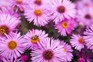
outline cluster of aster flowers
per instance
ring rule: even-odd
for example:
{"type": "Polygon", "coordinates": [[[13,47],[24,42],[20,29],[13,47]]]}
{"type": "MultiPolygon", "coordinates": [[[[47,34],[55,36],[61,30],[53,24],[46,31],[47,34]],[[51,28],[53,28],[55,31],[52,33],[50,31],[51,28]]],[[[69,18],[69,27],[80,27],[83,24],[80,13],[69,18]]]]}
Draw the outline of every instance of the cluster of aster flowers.
{"type": "Polygon", "coordinates": [[[91,56],[93,53],[93,0],[0,0],[0,62],[93,62],[93,56],[91,56]]]}

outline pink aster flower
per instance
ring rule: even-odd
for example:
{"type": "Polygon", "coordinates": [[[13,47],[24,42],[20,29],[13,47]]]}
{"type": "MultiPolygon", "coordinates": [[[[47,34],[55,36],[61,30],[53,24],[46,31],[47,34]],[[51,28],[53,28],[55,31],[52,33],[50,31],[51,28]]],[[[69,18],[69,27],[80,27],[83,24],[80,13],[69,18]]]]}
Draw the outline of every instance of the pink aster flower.
{"type": "Polygon", "coordinates": [[[76,5],[78,9],[91,7],[93,6],[93,4],[92,0],[80,0],[76,2],[76,5]]]}
{"type": "MultiPolygon", "coordinates": [[[[31,60],[32,58],[32,62],[68,62],[68,60],[66,56],[67,56],[69,55],[65,55],[64,46],[62,45],[60,45],[60,41],[59,40],[55,40],[51,39],[51,41],[49,38],[45,40],[46,41],[41,42],[39,46],[40,46],[40,48],[36,50],[32,51],[31,56],[32,56],[31,60]]],[[[71,60],[71,58],[68,59],[71,60]]],[[[69,49],[69,48],[68,47],[68,49],[69,49]]],[[[69,53],[68,52],[68,54],[69,54],[69,53]]]]}
{"type": "Polygon", "coordinates": [[[93,23],[93,8],[91,6],[90,8],[86,8],[80,9],[77,11],[77,20],[79,23],[79,24],[84,26],[89,25],[93,23]]]}
{"type": "Polygon", "coordinates": [[[8,3],[11,1],[7,0],[9,1],[5,0],[0,0],[0,8],[3,7],[7,7],[12,6],[12,3],[8,3]]]}
{"type": "Polygon", "coordinates": [[[55,29],[57,29],[60,34],[64,36],[68,35],[66,34],[71,34],[72,33],[72,29],[73,31],[76,26],[76,24],[74,20],[72,19],[64,19],[64,20],[60,22],[55,25],[55,29]]]}
{"type": "Polygon", "coordinates": [[[14,16],[18,18],[20,18],[16,11],[12,10],[14,9],[10,7],[2,7],[0,11],[0,13],[6,13],[14,16]]]}
{"type": "Polygon", "coordinates": [[[29,2],[26,2],[31,0],[7,0],[9,1],[5,0],[1,0],[0,2],[3,2],[0,4],[2,8],[2,6],[4,6],[8,7],[9,6],[12,8],[16,6],[20,9],[23,10],[23,6],[28,5],[29,2]]]}
{"type": "Polygon", "coordinates": [[[25,9],[22,7],[24,7],[30,3],[32,1],[30,0],[10,0],[14,7],[16,6],[22,11],[25,9]]]}
{"type": "Polygon", "coordinates": [[[24,14],[28,20],[26,21],[32,22],[33,20],[34,24],[35,25],[39,26],[43,26],[47,24],[48,24],[50,18],[49,15],[49,10],[46,9],[46,5],[45,7],[43,6],[39,6],[39,7],[35,5],[30,5],[24,8],[24,10],[25,13],[24,14]]]}
{"type": "Polygon", "coordinates": [[[89,25],[84,33],[85,37],[84,35],[84,39],[86,43],[86,45],[88,48],[93,50],[93,37],[92,39],[93,35],[93,25],[90,25],[90,27],[89,25]]]}
{"type": "Polygon", "coordinates": [[[72,38],[71,38],[70,42],[73,47],[75,47],[75,49],[79,50],[80,52],[83,47],[84,49],[85,42],[84,38],[82,38],[84,37],[78,34],[78,35],[73,34],[72,38]]]}
{"type": "Polygon", "coordinates": [[[9,34],[13,31],[14,31],[17,26],[20,22],[20,20],[14,16],[6,13],[7,14],[3,13],[0,13],[0,35],[3,36],[5,34],[9,34]]]}
{"type": "Polygon", "coordinates": [[[45,31],[34,29],[32,30],[31,30],[25,35],[24,36],[24,37],[26,40],[28,44],[27,48],[28,47],[31,47],[33,49],[37,49],[38,47],[38,43],[42,41],[46,40],[46,39],[48,35],[48,34],[45,33],[45,31]]]}
{"type": "Polygon", "coordinates": [[[64,49],[64,51],[65,55],[64,55],[66,59],[66,60],[71,61],[72,57],[73,57],[72,52],[73,51],[70,45],[66,44],[65,42],[61,41],[61,45],[63,45],[64,49]]]}
{"type": "Polygon", "coordinates": [[[25,43],[24,38],[19,34],[21,33],[16,34],[18,33],[13,33],[10,35],[6,35],[7,38],[6,39],[2,38],[0,38],[1,39],[0,44],[0,49],[1,53],[0,54],[6,58],[9,59],[11,58],[11,60],[16,59],[21,56],[22,53],[24,53],[24,47],[28,44],[25,43]]]}
{"type": "MultiPolygon", "coordinates": [[[[49,0],[30,0],[32,1],[28,4],[30,4],[38,6],[45,6],[46,4],[46,7],[49,2],[49,0]]],[[[29,2],[29,1],[28,0],[28,2],[29,2]]]]}
{"type": "Polygon", "coordinates": [[[17,10],[24,11],[24,7],[31,3],[33,1],[29,0],[7,0],[9,1],[5,0],[1,0],[2,3],[0,3],[0,7],[10,7],[14,10],[19,11],[17,10]]]}
{"type": "Polygon", "coordinates": [[[55,24],[56,23],[64,19],[65,18],[70,19],[71,18],[75,18],[75,13],[76,13],[75,9],[75,5],[68,0],[50,0],[50,8],[52,12],[54,20],[55,24]]]}

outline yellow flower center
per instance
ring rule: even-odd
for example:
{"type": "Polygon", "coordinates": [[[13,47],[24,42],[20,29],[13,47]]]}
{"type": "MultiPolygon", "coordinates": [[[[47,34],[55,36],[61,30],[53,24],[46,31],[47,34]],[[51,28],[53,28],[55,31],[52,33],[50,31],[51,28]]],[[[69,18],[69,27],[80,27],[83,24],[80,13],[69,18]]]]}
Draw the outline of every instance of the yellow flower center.
{"type": "Polygon", "coordinates": [[[39,42],[39,39],[37,35],[35,35],[31,38],[31,42],[34,44],[37,44],[35,43],[39,42]]]}
{"type": "Polygon", "coordinates": [[[9,30],[7,26],[2,25],[1,27],[0,25],[0,34],[2,35],[10,33],[9,32],[9,30]]]}
{"type": "Polygon", "coordinates": [[[22,2],[22,0],[16,0],[17,5],[18,4],[21,4],[22,2]]]}
{"type": "Polygon", "coordinates": [[[9,49],[13,50],[14,49],[17,47],[17,43],[14,41],[10,41],[8,44],[9,49]]]}
{"type": "Polygon", "coordinates": [[[82,38],[81,38],[77,41],[79,41],[79,43],[83,44],[84,43],[84,39],[82,38]]]}
{"type": "Polygon", "coordinates": [[[65,21],[66,22],[62,22],[62,26],[63,28],[67,28],[68,27],[68,23],[65,21]]]}
{"type": "Polygon", "coordinates": [[[34,11],[34,14],[37,16],[41,16],[42,15],[42,11],[37,9],[34,11]]]}
{"type": "Polygon", "coordinates": [[[38,5],[41,5],[41,0],[35,0],[35,2],[34,3],[38,5]]]}

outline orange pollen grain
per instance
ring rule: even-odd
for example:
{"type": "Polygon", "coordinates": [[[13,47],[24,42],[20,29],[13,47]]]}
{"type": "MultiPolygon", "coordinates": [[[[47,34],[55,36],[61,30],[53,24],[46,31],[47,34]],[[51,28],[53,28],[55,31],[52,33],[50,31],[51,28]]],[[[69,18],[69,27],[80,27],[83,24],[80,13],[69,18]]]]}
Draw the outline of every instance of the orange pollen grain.
{"type": "Polygon", "coordinates": [[[34,14],[37,16],[41,16],[42,15],[42,11],[37,9],[34,11],[34,14]]]}
{"type": "Polygon", "coordinates": [[[31,38],[31,42],[34,44],[37,44],[35,43],[39,42],[39,39],[37,35],[35,35],[31,38]]]}
{"type": "Polygon", "coordinates": [[[22,0],[16,0],[17,5],[18,4],[21,4],[22,2],[22,0]]]}
{"type": "Polygon", "coordinates": [[[68,27],[68,23],[66,22],[62,22],[62,26],[63,28],[67,28],[68,27]]]}
{"type": "Polygon", "coordinates": [[[17,47],[17,43],[14,41],[10,41],[8,44],[9,49],[13,50],[14,49],[17,47]]]}
{"type": "Polygon", "coordinates": [[[84,39],[82,38],[80,38],[79,41],[79,43],[83,44],[84,43],[84,39]]]}

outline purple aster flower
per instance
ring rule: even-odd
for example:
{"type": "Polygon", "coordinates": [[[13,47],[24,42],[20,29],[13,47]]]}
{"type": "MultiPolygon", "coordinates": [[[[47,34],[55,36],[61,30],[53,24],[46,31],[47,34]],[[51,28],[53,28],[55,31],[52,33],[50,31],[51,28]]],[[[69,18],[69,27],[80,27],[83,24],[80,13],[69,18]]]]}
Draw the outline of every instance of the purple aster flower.
{"type": "Polygon", "coordinates": [[[80,52],[82,48],[84,48],[85,43],[85,39],[84,41],[83,36],[79,35],[80,34],[76,35],[74,33],[70,41],[70,42],[73,47],[75,47],[75,49],[79,50],[80,52]]]}
{"type": "Polygon", "coordinates": [[[27,6],[29,2],[26,2],[31,0],[7,0],[9,1],[5,0],[1,0],[0,2],[1,8],[2,6],[9,7],[10,6],[12,8],[16,6],[20,9],[24,9],[23,8],[26,4],[27,6]]]}
{"type": "MultiPolygon", "coordinates": [[[[66,50],[64,49],[64,45],[61,45],[59,40],[53,40],[53,39],[50,40],[49,38],[47,39],[46,40],[40,43],[40,45],[39,46],[41,47],[39,49],[32,51],[31,56],[33,57],[31,59],[32,59],[32,62],[66,62],[71,60],[71,57],[69,57],[70,54],[69,53],[65,52],[69,50],[66,50]],[[67,53],[67,55],[66,54],[67,53]],[[68,54],[69,54],[69,55],[68,54]],[[68,56],[68,57],[67,56],[68,56]]],[[[68,48],[69,49],[69,48],[68,48]]],[[[70,51],[70,50],[69,51],[70,51]]]]}
{"type": "MultiPolygon", "coordinates": [[[[38,6],[44,6],[48,4],[49,2],[49,0],[30,0],[32,1],[28,4],[30,4],[38,6]]],[[[28,0],[28,2],[29,2],[29,1],[28,0]]]]}
{"type": "Polygon", "coordinates": [[[14,31],[17,26],[20,22],[20,20],[14,16],[6,13],[7,14],[3,13],[0,13],[0,35],[3,36],[5,34],[9,34],[13,31],[14,31]]]}
{"type": "Polygon", "coordinates": [[[48,34],[45,33],[45,31],[34,29],[32,30],[31,30],[25,35],[24,36],[25,39],[28,44],[27,47],[31,47],[33,49],[37,49],[38,47],[38,43],[42,41],[46,40],[46,39],[48,35],[48,34]]]}
{"type": "Polygon", "coordinates": [[[93,35],[93,25],[90,25],[90,27],[89,25],[84,33],[85,37],[84,35],[84,39],[86,43],[86,45],[88,48],[93,50],[93,40],[92,42],[93,38],[92,39],[93,35]]]}
{"type": "Polygon", "coordinates": [[[13,6],[17,6],[20,10],[24,10],[24,8],[22,8],[29,4],[31,0],[10,0],[13,5],[13,6]]]}
{"type": "Polygon", "coordinates": [[[64,48],[65,55],[64,55],[66,59],[66,60],[71,61],[72,57],[73,57],[72,52],[73,51],[70,45],[66,44],[65,42],[61,41],[61,44],[64,48]]]}
{"type": "Polygon", "coordinates": [[[5,13],[6,15],[6,13],[14,16],[18,18],[19,20],[20,18],[16,11],[12,10],[14,9],[10,7],[2,7],[0,11],[0,13],[5,13]]]}
{"type": "Polygon", "coordinates": [[[55,29],[57,29],[60,34],[64,36],[67,36],[67,34],[71,34],[72,33],[72,29],[73,31],[76,26],[76,24],[74,20],[72,19],[64,19],[64,20],[60,22],[55,25],[55,29]]]}
{"type": "Polygon", "coordinates": [[[91,8],[85,8],[77,10],[77,20],[79,23],[79,24],[84,26],[89,25],[93,23],[93,7],[89,7],[91,8]]]}
{"type": "Polygon", "coordinates": [[[1,55],[8,59],[12,59],[11,60],[15,59],[15,60],[19,57],[20,57],[23,52],[24,54],[24,47],[27,45],[24,40],[23,35],[22,37],[19,32],[17,35],[17,33],[13,33],[10,35],[6,35],[7,38],[6,39],[1,37],[0,38],[1,39],[0,43],[0,47],[1,55]]]}
{"type": "Polygon", "coordinates": [[[80,0],[76,2],[76,5],[78,9],[91,7],[93,6],[93,4],[92,0],[80,0]]]}
{"type": "Polygon", "coordinates": [[[12,3],[8,3],[11,1],[7,0],[9,1],[5,0],[0,0],[0,8],[3,7],[7,7],[12,6],[12,3]]]}
{"type": "Polygon", "coordinates": [[[24,14],[28,20],[26,21],[32,22],[33,20],[34,24],[35,25],[39,26],[43,26],[47,24],[48,24],[50,18],[49,13],[50,11],[45,7],[47,6],[38,6],[30,4],[30,5],[24,8],[24,12],[26,12],[24,14]]]}
{"type": "Polygon", "coordinates": [[[55,24],[56,23],[57,23],[65,18],[70,19],[71,18],[75,18],[75,13],[76,13],[75,9],[75,5],[68,0],[50,0],[50,6],[49,6],[52,12],[55,24]]]}

